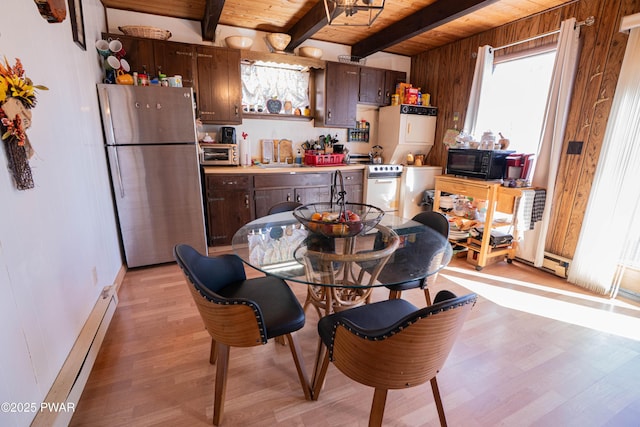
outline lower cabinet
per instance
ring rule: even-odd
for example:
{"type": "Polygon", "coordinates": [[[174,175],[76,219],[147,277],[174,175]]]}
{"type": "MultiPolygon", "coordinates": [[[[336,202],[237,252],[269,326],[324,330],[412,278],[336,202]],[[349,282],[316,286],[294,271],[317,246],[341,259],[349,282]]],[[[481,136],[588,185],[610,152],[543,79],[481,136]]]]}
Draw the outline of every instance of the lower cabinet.
{"type": "Polygon", "coordinates": [[[256,175],[254,179],[255,209],[256,218],[267,215],[269,208],[278,203],[286,201],[294,201],[304,204],[319,202],[324,201],[329,201],[332,176],[331,172],[319,172],[321,173],[277,174],[279,173],[270,174],[256,175]]]}
{"type": "MultiPolygon", "coordinates": [[[[267,215],[271,206],[284,201],[296,201],[302,204],[330,201],[331,189],[334,179],[334,171],[324,171],[320,172],[297,173],[239,174],[205,174],[205,185],[208,246],[226,246],[231,244],[233,236],[242,226],[256,218],[267,215]]],[[[347,202],[361,204],[363,195],[363,170],[342,172],[347,202]]]]}
{"type": "Polygon", "coordinates": [[[346,195],[345,196],[345,201],[349,203],[363,203],[364,192],[363,187],[363,171],[352,171],[350,172],[342,172],[342,173],[346,195]]]}
{"type": "Polygon", "coordinates": [[[245,224],[253,219],[252,184],[252,175],[221,175],[211,174],[206,176],[205,182],[208,242],[210,246],[217,246],[230,245],[235,232],[245,224]]]}

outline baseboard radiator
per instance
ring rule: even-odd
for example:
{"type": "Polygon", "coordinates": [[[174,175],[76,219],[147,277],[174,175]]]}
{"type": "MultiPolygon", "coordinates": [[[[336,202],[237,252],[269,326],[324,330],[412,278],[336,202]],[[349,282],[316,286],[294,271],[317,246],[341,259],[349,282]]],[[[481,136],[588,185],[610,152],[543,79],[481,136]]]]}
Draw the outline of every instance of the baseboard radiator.
{"type": "Polygon", "coordinates": [[[58,375],[31,425],[47,427],[68,426],[72,417],[95,361],[99,350],[118,303],[116,284],[104,288],[99,299],[96,303],[58,375]]]}
{"type": "Polygon", "coordinates": [[[570,259],[559,256],[545,251],[544,256],[542,267],[540,268],[544,270],[561,277],[567,278],[571,261],[570,259]]]}
{"type": "MultiPolygon", "coordinates": [[[[568,276],[571,260],[545,251],[544,254],[543,263],[540,269],[551,273],[558,276],[566,279],[568,276]]],[[[518,257],[517,260],[525,263],[530,265],[534,265],[534,263],[528,260],[524,259],[518,257]]]]}

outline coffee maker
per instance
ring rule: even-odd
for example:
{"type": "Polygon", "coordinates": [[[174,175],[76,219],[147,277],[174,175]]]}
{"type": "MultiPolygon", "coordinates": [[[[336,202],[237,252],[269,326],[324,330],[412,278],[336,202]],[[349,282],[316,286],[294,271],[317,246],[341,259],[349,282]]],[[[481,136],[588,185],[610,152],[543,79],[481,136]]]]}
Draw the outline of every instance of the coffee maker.
{"type": "Polygon", "coordinates": [[[224,144],[236,144],[236,129],[233,127],[221,127],[220,133],[221,132],[220,142],[224,144]]]}
{"type": "Polygon", "coordinates": [[[534,158],[534,154],[514,154],[509,155],[506,159],[506,169],[505,178],[510,179],[522,179],[528,181],[531,173],[534,158]]]}

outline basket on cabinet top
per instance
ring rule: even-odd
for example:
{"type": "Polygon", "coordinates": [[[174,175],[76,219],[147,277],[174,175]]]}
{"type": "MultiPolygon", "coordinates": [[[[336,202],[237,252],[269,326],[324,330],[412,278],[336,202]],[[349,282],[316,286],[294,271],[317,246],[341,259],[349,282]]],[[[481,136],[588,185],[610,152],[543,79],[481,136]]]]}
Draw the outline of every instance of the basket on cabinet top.
{"type": "Polygon", "coordinates": [[[130,36],[146,38],[162,40],[166,40],[170,38],[172,34],[167,30],[149,26],[121,26],[117,28],[126,35],[130,36]]]}

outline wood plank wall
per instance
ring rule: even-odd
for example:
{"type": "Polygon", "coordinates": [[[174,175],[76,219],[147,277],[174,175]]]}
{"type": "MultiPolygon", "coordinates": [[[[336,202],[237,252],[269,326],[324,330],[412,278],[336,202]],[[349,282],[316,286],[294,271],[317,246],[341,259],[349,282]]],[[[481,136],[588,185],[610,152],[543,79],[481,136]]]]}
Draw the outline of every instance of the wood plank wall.
{"type": "MultiPolygon", "coordinates": [[[[560,164],[555,193],[552,198],[553,210],[546,248],[549,252],[569,258],[573,257],[595,172],[627,41],[629,35],[619,32],[621,17],[640,12],[640,0],[579,0],[418,55],[412,58],[411,84],[422,88],[422,92],[431,94],[431,103],[439,108],[436,141],[441,141],[445,131],[455,125],[454,114],[459,113],[458,130],[463,126],[475,64],[475,58],[478,47],[484,45],[501,46],[559,29],[563,20],[574,17],[580,22],[591,16],[595,16],[595,24],[581,29],[581,51],[562,152],[566,154],[566,147],[569,141],[583,141],[583,149],[580,155],[563,154],[560,164]]],[[[509,48],[497,51],[496,56],[511,53],[557,40],[557,34],[509,48]]],[[[446,148],[441,144],[436,142],[428,157],[429,164],[444,166],[446,162],[446,148]]]]}

